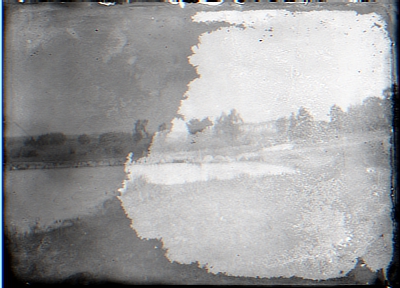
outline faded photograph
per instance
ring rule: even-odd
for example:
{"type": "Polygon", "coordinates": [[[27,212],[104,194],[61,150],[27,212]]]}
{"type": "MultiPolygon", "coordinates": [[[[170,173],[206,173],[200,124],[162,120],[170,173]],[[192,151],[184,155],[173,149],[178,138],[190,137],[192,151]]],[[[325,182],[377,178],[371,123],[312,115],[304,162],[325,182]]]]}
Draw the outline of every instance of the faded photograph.
{"type": "Polygon", "coordinates": [[[393,6],[380,4],[245,4],[225,3],[220,5],[143,3],[106,6],[95,3],[43,3],[34,5],[5,5],[5,82],[4,218],[7,258],[14,280],[21,283],[82,284],[118,283],[125,284],[258,284],[262,285],[367,284],[388,284],[394,276],[394,225],[392,217],[394,184],[393,153],[393,99],[395,91],[393,6]]]}

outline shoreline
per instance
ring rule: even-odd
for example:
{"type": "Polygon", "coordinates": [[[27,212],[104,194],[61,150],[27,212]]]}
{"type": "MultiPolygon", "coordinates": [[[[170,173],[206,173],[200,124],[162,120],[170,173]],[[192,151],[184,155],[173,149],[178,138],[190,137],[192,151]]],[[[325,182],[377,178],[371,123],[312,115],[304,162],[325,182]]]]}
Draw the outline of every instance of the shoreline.
{"type": "Polygon", "coordinates": [[[41,162],[22,162],[4,163],[5,171],[12,171],[38,169],[45,169],[68,168],[72,168],[95,167],[118,166],[124,166],[127,159],[105,159],[101,160],[93,161],[95,160],[72,162],[61,162],[57,163],[41,162]]]}

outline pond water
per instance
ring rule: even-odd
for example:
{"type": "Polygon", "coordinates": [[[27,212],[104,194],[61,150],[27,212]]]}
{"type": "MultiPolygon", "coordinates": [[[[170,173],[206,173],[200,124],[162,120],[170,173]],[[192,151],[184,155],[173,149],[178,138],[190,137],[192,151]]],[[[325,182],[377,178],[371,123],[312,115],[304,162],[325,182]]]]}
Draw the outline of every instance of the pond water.
{"type": "Polygon", "coordinates": [[[41,227],[46,227],[54,223],[54,221],[75,218],[79,216],[91,214],[102,205],[103,202],[117,195],[118,188],[120,188],[126,175],[123,170],[123,166],[116,166],[114,167],[76,168],[54,169],[36,169],[13,171],[7,171],[5,175],[5,207],[6,225],[15,227],[20,231],[28,231],[30,226],[37,221],[41,227]]]}
{"type": "Polygon", "coordinates": [[[247,161],[239,161],[241,162],[219,163],[206,163],[200,164],[178,163],[154,164],[145,165],[132,164],[128,169],[133,179],[140,177],[145,178],[149,183],[166,185],[181,184],[200,181],[206,181],[215,179],[220,180],[227,180],[232,179],[244,174],[250,176],[256,176],[288,174],[295,173],[295,169],[288,167],[276,165],[272,165],[259,162],[247,161]]]}

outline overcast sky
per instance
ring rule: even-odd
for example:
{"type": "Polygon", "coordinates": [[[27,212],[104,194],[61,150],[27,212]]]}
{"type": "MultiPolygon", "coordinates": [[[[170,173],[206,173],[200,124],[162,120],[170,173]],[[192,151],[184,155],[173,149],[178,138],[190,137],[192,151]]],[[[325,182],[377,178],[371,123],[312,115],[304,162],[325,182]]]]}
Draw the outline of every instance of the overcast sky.
{"type": "MultiPolygon", "coordinates": [[[[7,135],[14,136],[39,134],[58,131],[68,134],[97,133],[113,131],[132,132],[133,124],[137,119],[150,119],[150,129],[154,130],[164,122],[170,122],[178,111],[188,120],[192,118],[214,117],[235,107],[246,122],[258,122],[288,115],[302,105],[308,107],[317,118],[324,119],[331,105],[336,103],[345,108],[352,103],[358,103],[367,96],[380,96],[383,90],[390,85],[389,41],[384,22],[378,14],[360,14],[350,11],[319,11],[296,13],[282,10],[237,11],[201,12],[200,5],[188,5],[183,9],[175,5],[131,6],[119,5],[109,8],[94,3],[81,5],[60,4],[54,5],[9,5],[6,16],[6,107],[7,135]]],[[[175,121],[175,127],[185,127],[183,122],[175,121]]]]}
{"type": "MultiPolygon", "coordinates": [[[[307,107],[317,120],[329,120],[328,114],[331,106],[336,103],[345,110],[351,105],[361,103],[366,97],[375,96],[381,97],[384,89],[389,87],[391,82],[390,40],[387,33],[385,21],[376,13],[360,14],[354,11],[330,11],[292,12],[282,10],[200,12],[193,16],[194,22],[227,22],[233,25],[200,36],[199,44],[193,48],[193,54],[189,58],[190,63],[195,66],[200,77],[192,81],[186,94],[188,98],[182,102],[180,113],[189,119],[220,115],[222,111],[227,112],[234,108],[238,110],[245,122],[259,122],[276,119],[282,116],[289,116],[291,112],[296,112],[301,105],[307,107]]],[[[175,122],[175,129],[184,129],[183,123],[175,122]]]]}

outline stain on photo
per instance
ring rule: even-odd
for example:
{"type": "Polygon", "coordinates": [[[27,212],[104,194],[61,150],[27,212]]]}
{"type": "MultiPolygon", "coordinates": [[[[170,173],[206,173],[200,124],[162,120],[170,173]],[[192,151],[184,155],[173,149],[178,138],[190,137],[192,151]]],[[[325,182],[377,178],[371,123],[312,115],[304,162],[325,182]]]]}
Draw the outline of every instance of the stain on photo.
{"type": "Polygon", "coordinates": [[[239,285],[388,284],[394,276],[394,233],[392,192],[394,187],[393,124],[393,97],[396,92],[393,43],[393,6],[380,4],[245,4],[225,3],[220,5],[141,3],[108,6],[95,3],[43,4],[34,5],[5,4],[5,157],[5,234],[9,267],[16,283],[83,284],[117,283],[124,284],[234,284],[239,285]]]}

